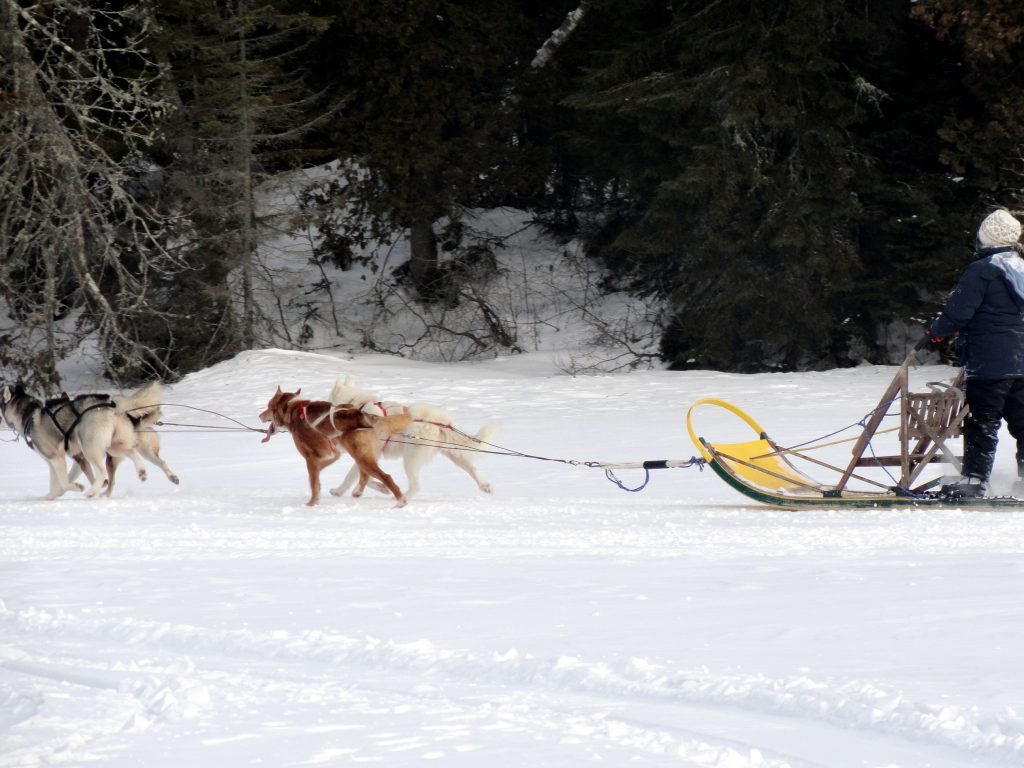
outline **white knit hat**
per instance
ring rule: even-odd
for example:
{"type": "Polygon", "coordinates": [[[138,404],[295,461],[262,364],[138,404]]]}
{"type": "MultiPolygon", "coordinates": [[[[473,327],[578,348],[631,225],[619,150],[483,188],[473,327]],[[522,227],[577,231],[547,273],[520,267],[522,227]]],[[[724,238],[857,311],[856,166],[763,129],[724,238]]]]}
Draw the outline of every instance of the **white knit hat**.
{"type": "Polygon", "coordinates": [[[1021,223],[1005,210],[999,209],[987,216],[981,224],[977,235],[979,243],[983,246],[991,246],[1010,245],[1019,241],[1022,229],[1021,223]]]}

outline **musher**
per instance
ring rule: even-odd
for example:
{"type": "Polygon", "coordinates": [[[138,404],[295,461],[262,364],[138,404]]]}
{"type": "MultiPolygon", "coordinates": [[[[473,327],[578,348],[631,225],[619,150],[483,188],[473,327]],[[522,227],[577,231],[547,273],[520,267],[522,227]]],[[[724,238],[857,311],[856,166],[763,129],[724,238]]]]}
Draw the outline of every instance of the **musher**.
{"type": "Polygon", "coordinates": [[[960,333],[958,352],[966,375],[965,395],[970,411],[965,423],[965,446],[961,480],[941,487],[943,492],[953,498],[976,498],[985,496],[994,462],[1001,420],[1005,419],[1010,433],[1017,442],[1016,454],[1018,481],[1014,488],[1015,495],[1024,490],[1024,246],[1020,241],[1022,227],[1020,222],[1006,210],[996,210],[985,218],[978,230],[975,246],[975,260],[966,267],[940,315],[931,324],[925,334],[933,343],[960,333]]]}

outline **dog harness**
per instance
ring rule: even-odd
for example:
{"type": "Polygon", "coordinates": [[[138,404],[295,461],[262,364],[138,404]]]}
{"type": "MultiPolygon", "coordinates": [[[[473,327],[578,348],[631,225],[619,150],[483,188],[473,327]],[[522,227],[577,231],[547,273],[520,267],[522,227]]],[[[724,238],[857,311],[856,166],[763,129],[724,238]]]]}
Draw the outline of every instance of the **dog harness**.
{"type": "Polygon", "coordinates": [[[105,394],[81,395],[73,399],[65,394],[58,398],[52,398],[43,403],[22,392],[14,395],[28,401],[23,421],[21,436],[29,448],[47,459],[51,459],[33,438],[33,428],[34,418],[37,411],[47,416],[63,439],[65,452],[69,451],[70,441],[82,418],[90,411],[100,408],[112,408],[116,407],[110,396],[105,394]],[[73,418],[71,424],[65,429],[60,422],[58,416],[64,408],[70,408],[73,418]],[[99,402],[92,403],[80,411],[76,406],[76,401],[80,402],[88,398],[96,398],[99,402]]]}
{"type": "MultiPolygon", "coordinates": [[[[323,414],[314,420],[310,420],[307,411],[307,407],[308,403],[303,403],[300,408],[300,412],[303,418],[307,423],[311,427],[319,432],[319,425],[329,419],[332,427],[334,414],[341,410],[350,406],[333,405],[323,414]]],[[[364,429],[367,427],[358,427],[358,429],[364,429]]]]}
{"type": "MultiPolygon", "coordinates": [[[[386,417],[388,414],[388,410],[386,405],[382,402],[379,401],[374,403],[375,406],[380,409],[381,413],[386,417]]],[[[382,449],[383,450],[387,448],[393,436],[393,433],[389,433],[385,439],[383,444],[382,449]]]]}
{"type": "MultiPolygon", "coordinates": [[[[72,399],[66,396],[47,401],[41,408],[49,415],[55,426],[64,438],[64,449],[68,452],[70,440],[76,428],[87,413],[100,408],[115,408],[116,406],[109,394],[97,394],[93,395],[80,395],[72,399]],[[61,427],[57,415],[65,408],[69,408],[74,417],[69,427],[65,430],[61,427]],[[76,402],[84,401],[90,398],[96,398],[97,402],[90,404],[80,411],[76,406],[76,402]],[[55,404],[56,408],[50,408],[51,404],[55,404]]],[[[141,420],[126,413],[134,428],[138,426],[141,420]]]]}
{"type": "MultiPolygon", "coordinates": [[[[21,419],[22,423],[22,431],[20,435],[25,441],[28,447],[47,459],[52,459],[36,443],[32,436],[32,427],[36,411],[40,411],[49,415],[58,431],[63,435],[65,433],[50,410],[30,396],[21,391],[15,391],[12,401],[19,398],[28,401],[24,414],[21,419]]],[[[13,423],[7,418],[13,429],[13,423]]]]}
{"type": "Polygon", "coordinates": [[[42,456],[48,459],[52,457],[46,456],[45,452],[36,446],[31,434],[32,430],[32,418],[36,410],[42,410],[40,406],[34,402],[30,402],[27,411],[23,420],[21,437],[25,440],[27,446],[32,450],[38,453],[42,456]]]}
{"type": "MultiPolygon", "coordinates": [[[[334,427],[333,420],[335,413],[345,408],[351,408],[351,406],[333,405],[323,414],[315,419],[310,420],[307,410],[308,403],[303,403],[300,407],[300,413],[302,417],[313,430],[327,439],[332,450],[337,452],[338,450],[335,440],[336,435],[332,437],[323,432],[320,428],[320,424],[328,419],[332,427],[334,427]]],[[[368,429],[371,427],[357,427],[353,429],[368,429]]]]}

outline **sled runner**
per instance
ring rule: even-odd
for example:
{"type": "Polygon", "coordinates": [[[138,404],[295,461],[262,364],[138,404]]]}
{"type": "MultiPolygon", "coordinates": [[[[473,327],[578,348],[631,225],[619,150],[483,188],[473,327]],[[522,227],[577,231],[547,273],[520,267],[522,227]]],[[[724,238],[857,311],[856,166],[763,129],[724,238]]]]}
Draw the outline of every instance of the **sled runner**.
{"type": "Polygon", "coordinates": [[[909,388],[909,368],[917,352],[910,352],[877,406],[857,426],[863,429],[855,439],[849,463],[831,463],[809,455],[812,450],[834,446],[845,441],[781,448],[753,418],[734,405],[714,397],[695,401],[687,415],[687,429],[693,442],[714,472],[739,492],[759,502],[786,508],[925,506],[994,507],[1024,507],[1024,500],[1013,497],[950,498],[938,490],[944,480],[939,476],[921,484],[920,477],[929,466],[947,464],[958,476],[961,460],[949,443],[962,436],[962,426],[968,411],[962,392],[956,385],[931,385],[930,392],[912,393],[909,388]],[[716,442],[699,435],[695,423],[696,411],[709,407],[726,410],[757,436],[735,442],[716,442]],[[872,441],[883,432],[897,431],[898,453],[877,456],[872,441]],[[818,481],[796,464],[813,464],[815,472],[830,471],[831,482],[818,481]],[[886,416],[898,419],[898,426],[890,430],[879,430],[886,416]]]}

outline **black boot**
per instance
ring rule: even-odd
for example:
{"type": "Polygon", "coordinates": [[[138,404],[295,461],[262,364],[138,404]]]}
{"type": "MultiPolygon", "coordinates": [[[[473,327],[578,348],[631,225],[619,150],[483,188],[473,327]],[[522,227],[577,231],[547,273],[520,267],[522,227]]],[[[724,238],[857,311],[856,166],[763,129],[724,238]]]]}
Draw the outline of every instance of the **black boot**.
{"type": "Polygon", "coordinates": [[[1018,478],[1014,483],[1011,490],[1011,495],[1017,498],[1024,498],[1024,467],[1018,462],[1018,478]]]}
{"type": "Polygon", "coordinates": [[[1011,490],[1011,495],[1017,498],[1024,498],[1024,460],[1020,443],[1018,441],[1017,458],[1017,470],[1018,478],[1014,483],[1011,490]]]}
{"type": "Polygon", "coordinates": [[[984,497],[986,492],[986,483],[985,479],[975,476],[968,476],[955,483],[949,484],[941,486],[940,492],[944,495],[952,499],[974,499],[984,497]]]}

